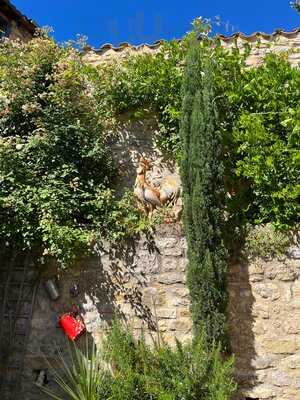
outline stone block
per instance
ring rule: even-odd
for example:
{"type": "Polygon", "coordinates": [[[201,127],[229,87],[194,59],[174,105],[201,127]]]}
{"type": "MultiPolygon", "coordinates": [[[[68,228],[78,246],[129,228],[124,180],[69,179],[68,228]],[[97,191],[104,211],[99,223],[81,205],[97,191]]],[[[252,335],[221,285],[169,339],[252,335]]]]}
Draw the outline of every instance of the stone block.
{"type": "Polygon", "coordinates": [[[166,321],[168,320],[165,319],[161,319],[163,320],[158,320],[158,328],[159,332],[167,332],[168,330],[168,326],[166,321]]]}
{"type": "Polygon", "coordinates": [[[280,398],[277,399],[280,400],[299,400],[300,398],[300,390],[297,390],[290,388],[289,389],[285,388],[280,398]]]}
{"type": "Polygon", "coordinates": [[[272,301],[278,300],[279,299],[281,295],[279,285],[274,283],[265,282],[263,283],[257,283],[253,285],[253,293],[254,297],[259,299],[260,298],[268,299],[272,301]]]}
{"type": "Polygon", "coordinates": [[[283,325],[284,329],[287,334],[300,334],[300,312],[295,313],[287,314],[283,321],[283,325]]]}
{"type": "Polygon", "coordinates": [[[143,290],[143,294],[142,299],[144,304],[151,306],[160,307],[166,305],[167,301],[167,295],[165,290],[163,287],[161,288],[148,287],[143,290]]]}
{"type": "Polygon", "coordinates": [[[292,294],[292,298],[295,300],[300,300],[300,281],[297,281],[293,283],[291,287],[292,294]]]}
{"type": "Polygon", "coordinates": [[[258,274],[262,275],[264,274],[264,270],[262,262],[261,262],[258,260],[255,262],[250,263],[248,267],[248,271],[249,275],[253,275],[253,274],[257,275],[258,274]]]}
{"type": "Polygon", "coordinates": [[[265,321],[260,319],[258,319],[254,321],[252,325],[252,330],[256,337],[261,336],[266,333],[267,329],[267,325],[265,321]]]}
{"type": "Polygon", "coordinates": [[[286,283],[284,286],[283,295],[283,300],[288,303],[292,300],[292,294],[291,285],[290,283],[286,283]]]}
{"type": "Polygon", "coordinates": [[[252,316],[257,318],[268,319],[269,319],[270,316],[269,305],[268,303],[254,303],[252,307],[252,316]]]}
{"type": "Polygon", "coordinates": [[[283,387],[290,387],[292,383],[292,378],[282,371],[278,370],[274,370],[276,371],[273,371],[269,374],[268,379],[269,380],[272,382],[273,382],[274,386],[283,387]]]}
{"type": "Polygon", "coordinates": [[[169,304],[175,307],[180,306],[184,306],[189,307],[190,303],[190,300],[186,297],[180,297],[172,296],[169,301],[169,304]]]}
{"type": "Polygon", "coordinates": [[[300,354],[293,354],[293,355],[286,357],[280,361],[279,366],[279,368],[285,371],[295,370],[297,375],[298,373],[300,376],[300,354]]]}
{"type": "Polygon", "coordinates": [[[184,273],[172,272],[168,272],[170,273],[164,273],[159,275],[158,280],[158,282],[166,285],[170,285],[183,283],[186,281],[186,277],[184,273]]]}
{"type": "Polygon", "coordinates": [[[290,265],[283,265],[281,269],[278,271],[277,275],[277,279],[278,279],[282,281],[294,281],[295,277],[295,273],[293,269],[290,265]]]}
{"type": "Polygon", "coordinates": [[[161,271],[164,272],[176,272],[174,271],[181,272],[185,272],[186,270],[187,262],[186,258],[182,257],[177,257],[167,256],[161,258],[161,271]]]}
{"type": "Polygon", "coordinates": [[[294,259],[300,259],[300,247],[298,246],[291,246],[288,251],[289,256],[294,259]]]}
{"type": "Polygon", "coordinates": [[[177,318],[179,318],[186,317],[191,318],[191,313],[189,309],[190,308],[185,307],[181,307],[179,308],[178,306],[177,311],[177,318]]]}
{"type": "Polygon", "coordinates": [[[253,274],[249,277],[249,281],[252,282],[259,282],[263,281],[264,278],[263,275],[259,274],[253,274]]]}
{"type": "Polygon", "coordinates": [[[173,307],[168,308],[164,307],[157,307],[156,310],[156,315],[158,318],[167,319],[175,319],[176,317],[176,309],[173,307]]]}
{"type": "Polygon", "coordinates": [[[277,364],[278,356],[277,356],[273,354],[265,354],[261,355],[258,355],[254,358],[256,359],[251,360],[251,367],[252,367],[256,370],[268,369],[275,366],[277,364]]]}
{"type": "MultiPolygon", "coordinates": [[[[281,394],[277,388],[272,385],[268,384],[261,384],[263,385],[258,385],[252,388],[242,390],[242,395],[250,399],[254,399],[265,400],[273,399],[277,395],[281,394]]],[[[279,397],[278,396],[278,400],[281,398],[279,397]]]]}
{"type": "Polygon", "coordinates": [[[293,337],[285,339],[266,339],[263,341],[263,345],[265,349],[268,353],[279,354],[292,354],[296,352],[300,349],[300,341],[293,337]]]}
{"type": "Polygon", "coordinates": [[[180,238],[180,247],[185,250],[189,249],[188,248],[187,242],[186,238],[182,238],[181,240],[180,238]]]}
{"type": "Polygon", "coordinates": [[[191,332],[192,328],[192,322],[190,318],[186,317],[182,317],[180,318],[175,320],[171,322],[169,326],[170,330],[179,331],[181,331],[186,333],[191,332]]]}
{"type": "Polygon", "coordinates": [[[167,238],[160,238],[160,240],[156,242],[156,244],[158,248],[161,255],[168,256],[181,256],[183,253],[184,248],[181,248],[180,241],[176,238],[171,238],[165,237],[167,238]]]}

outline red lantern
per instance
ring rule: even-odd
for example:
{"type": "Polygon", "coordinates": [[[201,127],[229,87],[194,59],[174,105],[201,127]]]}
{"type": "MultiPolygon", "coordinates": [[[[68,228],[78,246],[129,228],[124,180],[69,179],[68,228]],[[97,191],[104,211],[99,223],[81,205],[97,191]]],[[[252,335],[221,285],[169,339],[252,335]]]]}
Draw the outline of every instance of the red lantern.
{"type": "Polygon", "coordinates": [[[66,313],[59,318],[59,324],[62,329],[65,333],[71,340],[75,340],[79,338],[86,330],[84,323],[80,317],[79,316],[75,316],[71,313],[66,313]]]}

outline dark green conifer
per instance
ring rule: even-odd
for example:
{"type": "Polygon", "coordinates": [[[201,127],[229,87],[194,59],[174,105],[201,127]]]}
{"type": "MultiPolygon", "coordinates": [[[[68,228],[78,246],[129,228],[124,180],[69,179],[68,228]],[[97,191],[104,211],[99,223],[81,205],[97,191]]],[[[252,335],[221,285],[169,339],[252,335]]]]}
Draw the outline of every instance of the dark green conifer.
{"type": "Polygon", "coordinates": [[[224,190],[223,185],[223,167],[220,159],[221,153],[221,141],[218,120],[217,100],[214,90],[214,69],[210,46],[200,42],[192,44],[187,57],[185,78],[183,88],[183,102],[181,132],[183,143],[183,149],[181,171],[183,186],[184,208],[184,221],[188,244],[189,265],[188,270],[188,284],[190,292],[192,313],[196,334],[204,328],[210,341],[224,340],[225,335],[225,317],[227,300],[226,285],[226,252],[222,238],[222,223],[224,190]]]}

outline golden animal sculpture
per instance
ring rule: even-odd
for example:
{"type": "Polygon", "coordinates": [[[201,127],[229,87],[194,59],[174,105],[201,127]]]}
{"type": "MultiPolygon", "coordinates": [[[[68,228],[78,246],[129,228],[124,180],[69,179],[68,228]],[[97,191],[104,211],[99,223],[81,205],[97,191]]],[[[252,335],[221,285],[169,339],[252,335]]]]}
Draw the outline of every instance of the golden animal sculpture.
{"type": "MultiPolygon", "coordinates": [[[[147,183],[146,176],[147,171],[151,169],[151,163],[147,160],[141,156],[137,170],[137,177],[135,183],[134,190],[134,194],[150,216],[151,216],[155,208],[163,206],[163,205],[172,203],[175,204],[179,197],[180,193],[180,185],[179,180],[172,176],[167,176],[162,182],[162,183],[159,189],[147,183]]],[[[177,210],[176,220],[179,215],[177,210]]]]}

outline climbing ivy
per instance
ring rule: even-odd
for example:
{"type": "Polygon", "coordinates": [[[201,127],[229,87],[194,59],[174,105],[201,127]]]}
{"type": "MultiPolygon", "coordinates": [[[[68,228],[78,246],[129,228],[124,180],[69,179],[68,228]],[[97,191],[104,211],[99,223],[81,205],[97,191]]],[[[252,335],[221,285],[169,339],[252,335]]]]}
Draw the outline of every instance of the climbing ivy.
{"type": "Polygon", "coordinates": [[[289,63],[286,55],[278,55],[270,54],[265,59],[264,64],[254,69],[243,68],[241,83],[237,84],[231,88],[229,94],[231,101],[229,105],[233,110],[238,108],[238,114],[234,117],[230,134],[232,138],[232,147],[235,160],[235,167],[234,172],[238,181],[244,180],[244,187],[240,189],[239,197],[243,199],[245,215],[255,223],[261,223],[272,222],[277,228],[288,229],[294,226],[297,222],[299,214],[299,198],[300,192],[299,178],[300,115],[300,73],[299,68],[293,68],[289,63]],[[249,194],[251,203],[246,198],[249,194]]]}
{"type": "Polygon", "coordinates": [[[168,153],[171,158],[178,158],[181,146],[179,134],[179,125],[181,110],[181,91],[183,71],[183,67],[187,44],[185,40],[165,42],[154,52],[129,53],[120,60],[108,61],[97,66],[94,76],[98,87],[99,101],[110,116],[115,117],[126,112],[133,118],[141,118],[150,112],[154,112],[159,123],[159,137],[158,144],[162,150],[168,153]]]}

